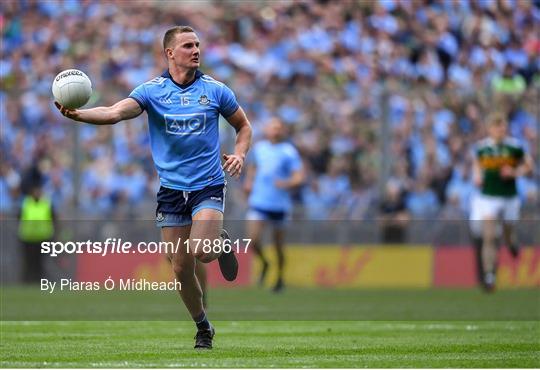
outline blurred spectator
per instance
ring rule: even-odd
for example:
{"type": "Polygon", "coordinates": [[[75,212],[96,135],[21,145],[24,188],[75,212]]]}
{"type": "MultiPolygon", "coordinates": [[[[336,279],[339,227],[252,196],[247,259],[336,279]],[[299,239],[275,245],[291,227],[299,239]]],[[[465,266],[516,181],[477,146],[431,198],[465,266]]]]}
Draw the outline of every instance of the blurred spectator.
{"type": "Polygon", "coordinates": [[[52,240],[55,232],[55,227],[56,219],[52,204],[49,198],[44,196],[42,190],[41,179],[35,177],[36,182],[29,185],[29,193],[23,199],[18,217],[19,223],[18,233],[22,248],[23,260],[23,276],[22,280],[27,283],[38,283],[42,278],[46,278],[44,267],[45,255],[41,253],[41,243],[52,240]]]}
{"type": "Polygon", "coordinates": [[[415,183],[412,190],[408,194],[406,198],[406,206],[413,218],[423,220],[431,220],[435,218],[439,209],[439,202],[435,193],[429,186],[427,178],[419,178],[415,183]]]}
{"type": "Polygon", "coordinates": [[[303,201],[305,205],[305,211],[304,218],[311,220],[327,220],[330,214],[330,211],[325,203],[323,198],[321,194],[319,184],[317,179],[311,179],[308,184],[304,189],[303,194],[303,201]]]}
{"type": "Polygon", "coordinates": [[[321,176],[318,181],[318,192],[326,209],[330,212],[335,211],[338,205],[344,197],[348,196],[350,192],[350,183],[346,171],[346,164],[343,158],[333,157],[329,164],[327,172],[321,176]]]}
{"type": "Polygon", "coordinates": [[[460,217],[455,218],[456,220],[468,217],[470,210],[471,199],[476,190],[475,186],[469,180],[471,175],[470,172],[470,166],[464,165],[460,165],[453,169],[452,176],[446,188],[446,198],[448,202],[451,197],[452,199],[452,207],[457,207],[460,213],[460,217]]]}
{"type": "Polygon", "coordinates": [[[494,77],[492,83],[494,92],[499,93],[511,95],[518,95],[524,92],[526,88],[526,83],[524,78],[522,75],[515,73],[513,65],[509,62],[507,62],[504,68],[502,75],[494,77]]]}
{"type": "Polygon", "coordinates": [[[403,243],[406,239],[406,228],[410,218],[405,203],[405,195],[399,185],[394,182],[388,182],[385,187],[385,192],[380,204],[380,217],[382,237],[382,243],[403,243]]]}
{"type": "Polygon", "coordinates": [[[20,184],[20,177],[18,173],[10,166],[5,162],[0,162],[0,213],[7,213],[15,207],[15,201],[18,197],[19,188],[20,184]]]}

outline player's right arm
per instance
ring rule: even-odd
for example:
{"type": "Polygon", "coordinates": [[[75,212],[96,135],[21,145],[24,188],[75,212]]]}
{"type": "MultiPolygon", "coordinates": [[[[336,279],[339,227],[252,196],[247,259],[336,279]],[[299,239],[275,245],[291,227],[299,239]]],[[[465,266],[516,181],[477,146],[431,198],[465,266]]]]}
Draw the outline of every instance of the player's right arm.
{"type": "Polygon", "coordinates": [[[251,163],[247,165],[246,178],[245,176],[244,187],[244,191],[248,196],[251,192],[253,187],[254,177],[255,179],[256,168],[255,164],[251,163]]]}
{"type": "Polygon", "coordinates": [[[55,104],[62,114],[67,117],[76,121],[84,122],[96,125],[111,125],[121,121],[134,118],[141,114],[143,110],[137,101],[132,98],[126,98],[109,107],[99,107],[87,109],[69,109],[55,102],[55,104]]]}
{"type": "Polygon", "coordinates": [[[291,189],[300,186],[305,180],[305,172],[302,166],[300,168],[294,171],[288,179],[284,180],[278,180],[274,183],[278,188],[285,189],[291,189]]]}
{"type": "Polygon", "coordinates": [[[472,161],[472,177],[473,183],[476,187],[480,188],[482,186],[484,173],[482,168],[480,164],[478,149],[478,144],[476,144],[470,154],[472,161]]]}
{"type": "Polygon", "coordinates": [[[473,159],[473,182],[475,186],[480,187],[482,186],[483,180],[483,171],[480,165],[478,158],[475,156],[473,159]]]}

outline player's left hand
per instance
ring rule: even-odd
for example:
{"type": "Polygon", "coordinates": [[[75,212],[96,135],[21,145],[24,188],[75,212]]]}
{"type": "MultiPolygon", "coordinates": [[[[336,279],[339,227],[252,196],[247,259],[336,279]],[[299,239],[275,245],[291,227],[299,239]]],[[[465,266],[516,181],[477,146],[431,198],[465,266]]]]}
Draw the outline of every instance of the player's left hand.
{"type": "Polygon", "coordinates": [[[223,169],[228,172],[231,177],[233,177],[238,178],[240,175],[243,167],[244,161],[244,160],[240,155],[230,154],[223,154],[223,159],[226,161],[223,165],[223,169]]]}
{"type": "Polygon", "coordinates": [[[275,180],[274,183],[275,186],[280,189],[287,189],[291,186],[289,186],[289,181],[285,180],[283,180],[277,179],[279,180],[275,180]]]}
{"type": "Polygon", "coordinates": [[[516,171],[513,167],[506,165],[507,166],[503,166],[500,170],[500,173],[501,177],[508,179],[515,178],[516,176],[516,171]]]}

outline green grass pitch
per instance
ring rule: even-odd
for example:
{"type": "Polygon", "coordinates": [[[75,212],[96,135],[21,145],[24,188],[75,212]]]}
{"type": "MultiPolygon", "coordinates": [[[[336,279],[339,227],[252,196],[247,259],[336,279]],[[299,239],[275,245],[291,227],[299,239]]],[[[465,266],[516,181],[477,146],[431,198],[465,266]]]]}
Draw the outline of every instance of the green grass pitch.
{"type": "Polygon", "coordinates": [[[408,291],[374,290],[310,290],[290,289],[277,296],[258,289],[224,289],[211,291],[209,314],[217,330],[213,351],[196,351],[192,349],[195,330],[174,294],[157,295],[108,293],[110,295],[61,295],[41,301],[36,289],[10,287],[2,289],[1,354],[1,367],[81,367],[85,368],[164,367],[439,367],[540,367],[540,303],[538,290],[509,290],[487,295],[475,290],[412,290],[408,291]],[[105,302],[111,303],[93,313],[92,308],[102,307],[105,302]],[[130,321],[121,321],[121,312],[130,321]],[[169,321],[162,321],[170,314],[169,321]]]}

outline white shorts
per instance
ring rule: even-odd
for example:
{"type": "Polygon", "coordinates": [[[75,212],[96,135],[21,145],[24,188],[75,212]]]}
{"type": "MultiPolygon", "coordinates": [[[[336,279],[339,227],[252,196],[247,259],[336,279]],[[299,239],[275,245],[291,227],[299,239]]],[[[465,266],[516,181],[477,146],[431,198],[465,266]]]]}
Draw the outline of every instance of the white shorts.
{"type": "Polygon", "coordinates": [[[510,197],[505,197],[493,196],[482,194],[476,194],[472,200],[470,220],[473,221],[492,220],[515,221],[519,220],[520,206],[520,201],[518,196],[510,197]]]}

